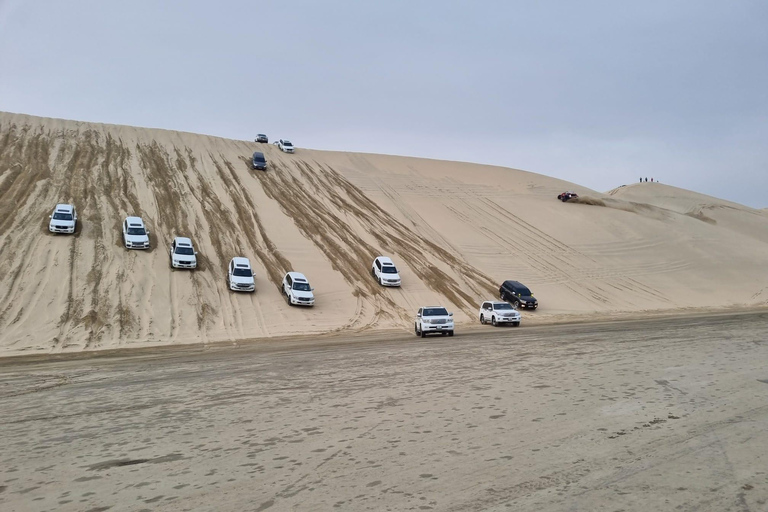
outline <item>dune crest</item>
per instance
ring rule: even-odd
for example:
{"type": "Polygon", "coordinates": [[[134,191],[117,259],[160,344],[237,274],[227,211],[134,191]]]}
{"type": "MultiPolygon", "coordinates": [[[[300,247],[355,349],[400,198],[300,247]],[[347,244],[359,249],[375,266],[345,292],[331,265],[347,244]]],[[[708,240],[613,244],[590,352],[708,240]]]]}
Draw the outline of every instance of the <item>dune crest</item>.
{"type": "Polygon", "coordinates": [[[559,180],[515,169],[403,157],[299,149],[290,156],[272,146],[172,131],[67,121],[0,112],[0,355],[183,343],[221,341],[344,330],[411,329],[414,312],[421,305],[443,304],[454,311],[460,326],[473,321],[480,301],[494,297],[502,280],[517,279],[533,289],[541,304],[540,311],[524,314],[523,322],[552,321],[565,317],[700,308],[763,306],[768,280],[763,269],[768,253],[768,216],[766,212],[655,183],[628,185],[603,194],[559,180]],[[290,269],[305,273],[316,290],[317,304],[313,309],[289,308],[278,287],[284,273],[290,269]],[[257,274],[255,294],[231,294],[226,285],[226,265],[232,256],[249,256],[257,274]],[[198,271],[172,271],[168,263],[168,244],[174,236],[191,236],[200,254],[198,271]],[[141,215],[151,231],[151,251],[125,251],[119,226],[126,215],[141,215]],[[76,204],[81,219],[75,236],[55,236],[47,232],[48,214],[59,201],[76,204]],[[371,261],[379,254],[391,256],[402,272],[401,289],[382,289],[370,275],[371,261]],[[249,159],[254,150],[263,151],[271,164],[268,172],[250,171],[249,159]],[[567,188],[580,194],[580,200],[562,203],[554,197],[567,188]]]}

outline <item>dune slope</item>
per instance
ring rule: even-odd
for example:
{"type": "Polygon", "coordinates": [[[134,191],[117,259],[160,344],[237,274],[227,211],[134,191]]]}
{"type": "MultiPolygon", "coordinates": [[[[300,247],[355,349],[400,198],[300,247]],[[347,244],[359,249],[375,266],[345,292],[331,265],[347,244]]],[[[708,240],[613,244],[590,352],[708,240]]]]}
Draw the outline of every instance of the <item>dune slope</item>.
{"type": "Polygon", "coordinates": [[[548,321],[572,315],[612,314],[693,308],[756,306],[766,304],[768,281],[762,267],[768,253],[768,213],[659,184],[632,185],[603,194],[563,181],[513,169],[411,158],[298,149],[296,155],[283,154],[273,146],[179,132],[67,121],[0,112],[0,353],[8,354],[247,339],[269,336],[387,328],[411,329],[413,312],[421,305],[443,304],[452,309],[459,323],[474,322],[479,301],[494,297],[502,279],[518,279],[533,289],[542,305],[538,311],[524,314],[524,321],[548,321]],[[311,309],[289,308],[278,285],[287,270],[304,272],[316,290],[317,306],[311,309]],[[257,274],[255,294],[233,294],[226,287],[226,266],[231,256],[249,256],[257,274]],[[124,250],[119,226],[126,215],[142,215],[150,230],[153,248],[146,252],[124,250]],[[191,236],[201,256],[197,271],[174,271],[169,268],[168,245],[174,236],[191,236]],[[79,211],[80,222],[75,236],[52,235],[47,231],[48,215],[58,202],[73,202],[79,211]],[[402,270],[403,288],[382,289],[370,275],[371,260],[380,253],[391,256],[402,270]],[[268,172],[250,171],[249,158],[254,150],[264,151],[271,165],[268,172]],[[557,202],[554,196],[568,188],[594,200],[581,204],[557,202]]]}

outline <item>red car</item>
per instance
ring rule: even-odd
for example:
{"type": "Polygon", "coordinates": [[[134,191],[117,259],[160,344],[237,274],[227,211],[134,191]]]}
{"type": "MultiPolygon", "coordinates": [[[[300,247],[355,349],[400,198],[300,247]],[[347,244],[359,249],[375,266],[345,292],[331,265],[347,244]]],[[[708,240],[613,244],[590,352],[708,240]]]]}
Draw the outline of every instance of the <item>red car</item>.
{"type": "Polygon", "coordinates": [[[578,194],[574,192],[570,191],[567,191],[562,193],[557,196],[557,199],[562,201],[565,202],[573,198],[578,198],[578,194]]]}

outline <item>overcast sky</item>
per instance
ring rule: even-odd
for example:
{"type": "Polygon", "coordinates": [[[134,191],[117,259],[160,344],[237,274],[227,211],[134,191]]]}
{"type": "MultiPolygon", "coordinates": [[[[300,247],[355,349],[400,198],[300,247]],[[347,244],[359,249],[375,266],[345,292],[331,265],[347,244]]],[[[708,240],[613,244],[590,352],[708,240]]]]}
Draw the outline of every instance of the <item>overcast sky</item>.
{"type": "Polygon", "coordinates": [[[636,181],[642,176],[760,208],[768,207],[768,5],[767,1],[647,0],[642,2],[596,1],[381,1],[111,0],[0,0],[0,110],[52,117],[189,131],[249,140],[258,132],[291,140],[299,147],[409,155],[504,165],[561,178],[601,191],[636,181]]]}

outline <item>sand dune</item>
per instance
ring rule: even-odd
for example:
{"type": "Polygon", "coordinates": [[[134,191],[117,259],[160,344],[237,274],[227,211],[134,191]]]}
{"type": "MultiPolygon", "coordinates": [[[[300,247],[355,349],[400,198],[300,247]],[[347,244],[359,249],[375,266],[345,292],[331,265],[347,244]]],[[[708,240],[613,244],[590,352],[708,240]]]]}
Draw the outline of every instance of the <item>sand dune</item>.
{"type": "Polygon", "coordinates": [[[421,305],[446,304],[462,325],[473,321],[478,302],[494,296],[502,279],[518,279],[533,289],[541,304],[539,311],[524,314],[524,322],[549,322],[571,316],[633,314],[694,308],[752,307],[766,305],[768,280],[763,267],[768,255],[768,212],[656,183],[633,184],[603,194],[568,182],[514,169],[425,159],[298,149],[295,155],[282,154],[274,146],[178,132],[78,122],[0,113],[0,354],[9,354],[216,341],[365,329],[410,329],[414,311],[421,305]],[[316,289],[317,305],[312,309],[289,308],[277,286],[287,270],[303,271],[316,289]],[[235,255],[249,256],[256,269],[256,294],[233,294],[226,288],[226,263],[235,255]],[[142,215],[152,233],[153,250],[146,252],[123,250],[119,225],[128,214],[142,215]],[[200,268],[193,272],[170,270],[166,248],[175,235],[190,236],[200,251],[200,268]],[[81,220],[76,236],[57,236],[47,233],[47,217],[56,202],[75,202],[81,220]],[[380,253],[393,257],[405,281],[401,289],[381,289],[370,276],[371,260],[380,253]],[[272,168],[266,173],[250,171],[248,158],[256,148],[265,152],[272,168]],[[591,204],[561,203],[554,197],[567,188],[577,192],[591,204]]]}

